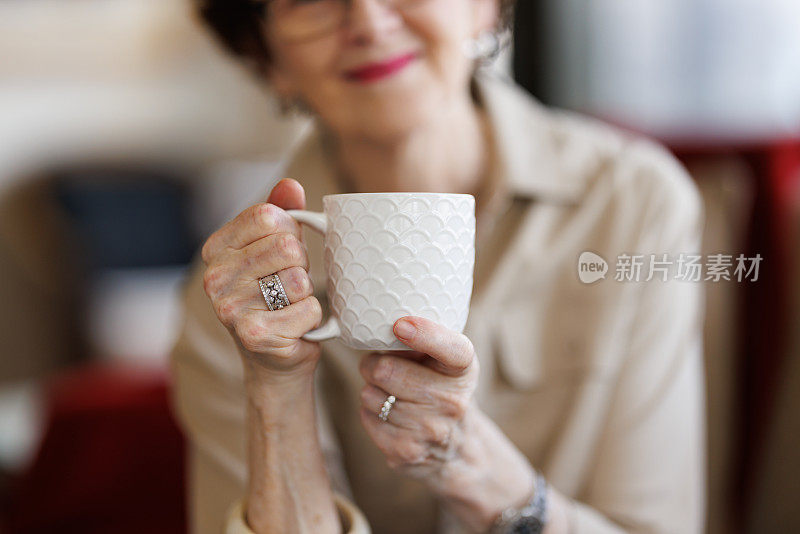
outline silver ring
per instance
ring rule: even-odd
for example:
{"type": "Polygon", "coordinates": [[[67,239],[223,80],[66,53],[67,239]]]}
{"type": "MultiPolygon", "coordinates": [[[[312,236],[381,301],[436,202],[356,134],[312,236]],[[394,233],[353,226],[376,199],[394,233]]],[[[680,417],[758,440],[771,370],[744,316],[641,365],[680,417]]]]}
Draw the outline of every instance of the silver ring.
{"type": "Polygon", "coordinates": [[[270,311],[275,311],[291,304],[282,284],[277,274],[271,274],[258,280],[259,286],[265,301],[270,311]]]}
{"type": "Polygon", "coordinates": [[[390,413],[396,401],[396,397],[393,395],[389,395],[382,405],[378,417],[382,422],[387,422],[390,413]]]}

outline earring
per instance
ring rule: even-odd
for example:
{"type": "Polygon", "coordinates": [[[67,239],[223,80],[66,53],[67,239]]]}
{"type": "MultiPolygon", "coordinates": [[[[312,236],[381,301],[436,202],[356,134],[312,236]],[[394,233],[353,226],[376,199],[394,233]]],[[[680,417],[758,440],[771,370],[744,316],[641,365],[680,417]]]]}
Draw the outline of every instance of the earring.
{"type": "Polygon", "coordinates": [[[482,63],[491,63],[497,56],[507,41],[508,35],[508,31],[500,33],[495,31],[483,30],[474,38],[468,39],[464,42],[462,50],[465,56],[472,60],[477,60],[482,63]]]}
{"type": "Polygon", "coordinates": [[[279,96],[277,99],[278,109],[281,115],[286,116],[296,114],[297,110],[295,99],[289,97],[279,96]]]}
{"type": "Polygon", "coordinates": [[[275,101],[276,99],[279,113],[285,117],[292,117],[311,116],[312,114],[311,110],[299,97],[287,96],[276,96],[275,101]]]}

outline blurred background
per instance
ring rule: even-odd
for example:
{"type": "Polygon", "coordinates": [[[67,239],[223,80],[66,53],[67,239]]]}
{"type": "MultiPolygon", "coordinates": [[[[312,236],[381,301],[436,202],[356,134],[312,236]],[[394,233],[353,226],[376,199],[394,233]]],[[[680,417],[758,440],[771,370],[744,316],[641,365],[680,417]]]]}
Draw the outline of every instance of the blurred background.
{"type": "MultiPolygon", "coordinates": [[[[0,303],[0,532],[185,532],[183,442],[169,409],[167,355],[180,323],[179,290],[186,266],[205,236],[270,188],[281,172],[284,156],[308,126],[304,119],[283,117],[265,87],[225,56],[192,17],[186,0],[3,0],[0,4],[0,303]]],[[[800,276],[800,3],[795,0],[519,0],[513,46],[496,65],[549,105],[577,110],[662,140],[685,163],[703,194],[706,209],[705,252],[763,256],[758,282],[707,284],[706,359],[708,389],[709,533],[783,533],[800,531],[800,276]]]]}

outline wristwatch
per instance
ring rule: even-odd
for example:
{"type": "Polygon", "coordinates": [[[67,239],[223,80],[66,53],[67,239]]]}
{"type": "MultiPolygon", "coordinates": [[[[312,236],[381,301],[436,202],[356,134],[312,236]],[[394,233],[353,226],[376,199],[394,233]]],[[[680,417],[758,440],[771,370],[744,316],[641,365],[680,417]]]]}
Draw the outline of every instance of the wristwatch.
{"type": "Polygon", "coordinates": [[[535,476],[534,492],[529,502],[520,508],[514,507],[505,510],[495,522],[490,530],[490,534],[541,534],[547,522],[547,483],[543,476],[537,472],[535,476]]]}

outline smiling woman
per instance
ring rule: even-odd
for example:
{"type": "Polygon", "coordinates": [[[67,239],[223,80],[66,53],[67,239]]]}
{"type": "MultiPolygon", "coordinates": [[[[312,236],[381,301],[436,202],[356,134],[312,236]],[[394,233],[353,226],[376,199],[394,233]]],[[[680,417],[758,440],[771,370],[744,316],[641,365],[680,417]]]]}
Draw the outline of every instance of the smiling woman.
{"type": "Polygon", "coordinates": [[[465,3],[459,0],[385,0],[366,3],[347,0],[278,0],[249,2],[211,0],[201,8],[201,14],[227,48],[244,59],[269,82],[272,88],[287,106],[296,105],[320,117],[335,130],[345,135],[372,138],[400,135],[436,114],[446,101],[464,105],[464,89],[472,69],[471,62],[462,52],[465,38],[479,31],[501,31],[510,21],[512,1],[481,0],[465,3]]]}
{"type": "MultiPolygon", "coordinates": [[[[376,532],[391,534],[450,532],[541,533],[700,532],[703,516],[702,389],[700,359],[701,286],[668,280],[625,285],[608,279],[584,285],[575,271],[582,250],[609,259],[634,250],[641,255],[696,252],[703,219],[698,194],[683,170],[663,149],[587,119],[546,109],[508,81],[481,70],[478,56],[495,53],[513,5],[507,0],[275,0],[265,3],[211,0],[201,6],[201,14],[229,48],[248,61],[283,100],[298,102],[314,119],[310,133],[291,158],[287,179],[208,238],[185,289],[186,322],[173,352],[177,406],[192,447],[193,531],[218,533],[227,517],[228,532],[376,532]],[[326,285],[336,286],[331,308],[341,310],[338,292],[379,294],[378,290],[327,281],[318,236],[304,234],[288,211],[321,209],[324,196],[350,192],[468,193],[475,197],[475,264],[472,297],[463,333],[421,316],[399,316],[384,333],[406,352],[362,352],[335,339],[318,342],[304,336],[321,324],[326,285]],[[259,280],[276,280],[268,294],[286,305],[278,309],[265,302],[259,280]]],[[[396,281],[426,295],[438,290],[408,271],[396,281]]],[[[392,230],[410,241],[426,219],[424,214],[392,230]]],[[[417,251],[418,259],[435,264],[452,260],[450,250],[417,251]]],[[[387,253],[378,264],[414,263],[407,253],[400,260],[387,253]]],[[[461,286],[446,286],[450,298],[461,286]]]]}
{"type": "MultiPolygon", "coordinates": [[[[269,49],[259,21],[275,11],[292,14],[294,21],[284,30],[300,40],[335,29],[343,24],[347,15],[347,7],[351,0],[199,0],[199,12],[206,23],[216,34],[225,47],[233,53],[243,57],[255,60],[259,63],[268,63],[270,58],[269,49]]],[[[500,0],[498,29],[506,29],[510,27],[515,0],[500,0]]],[[[428,0],[385,0],[386,4],[409,7],[428,0]]]]}

